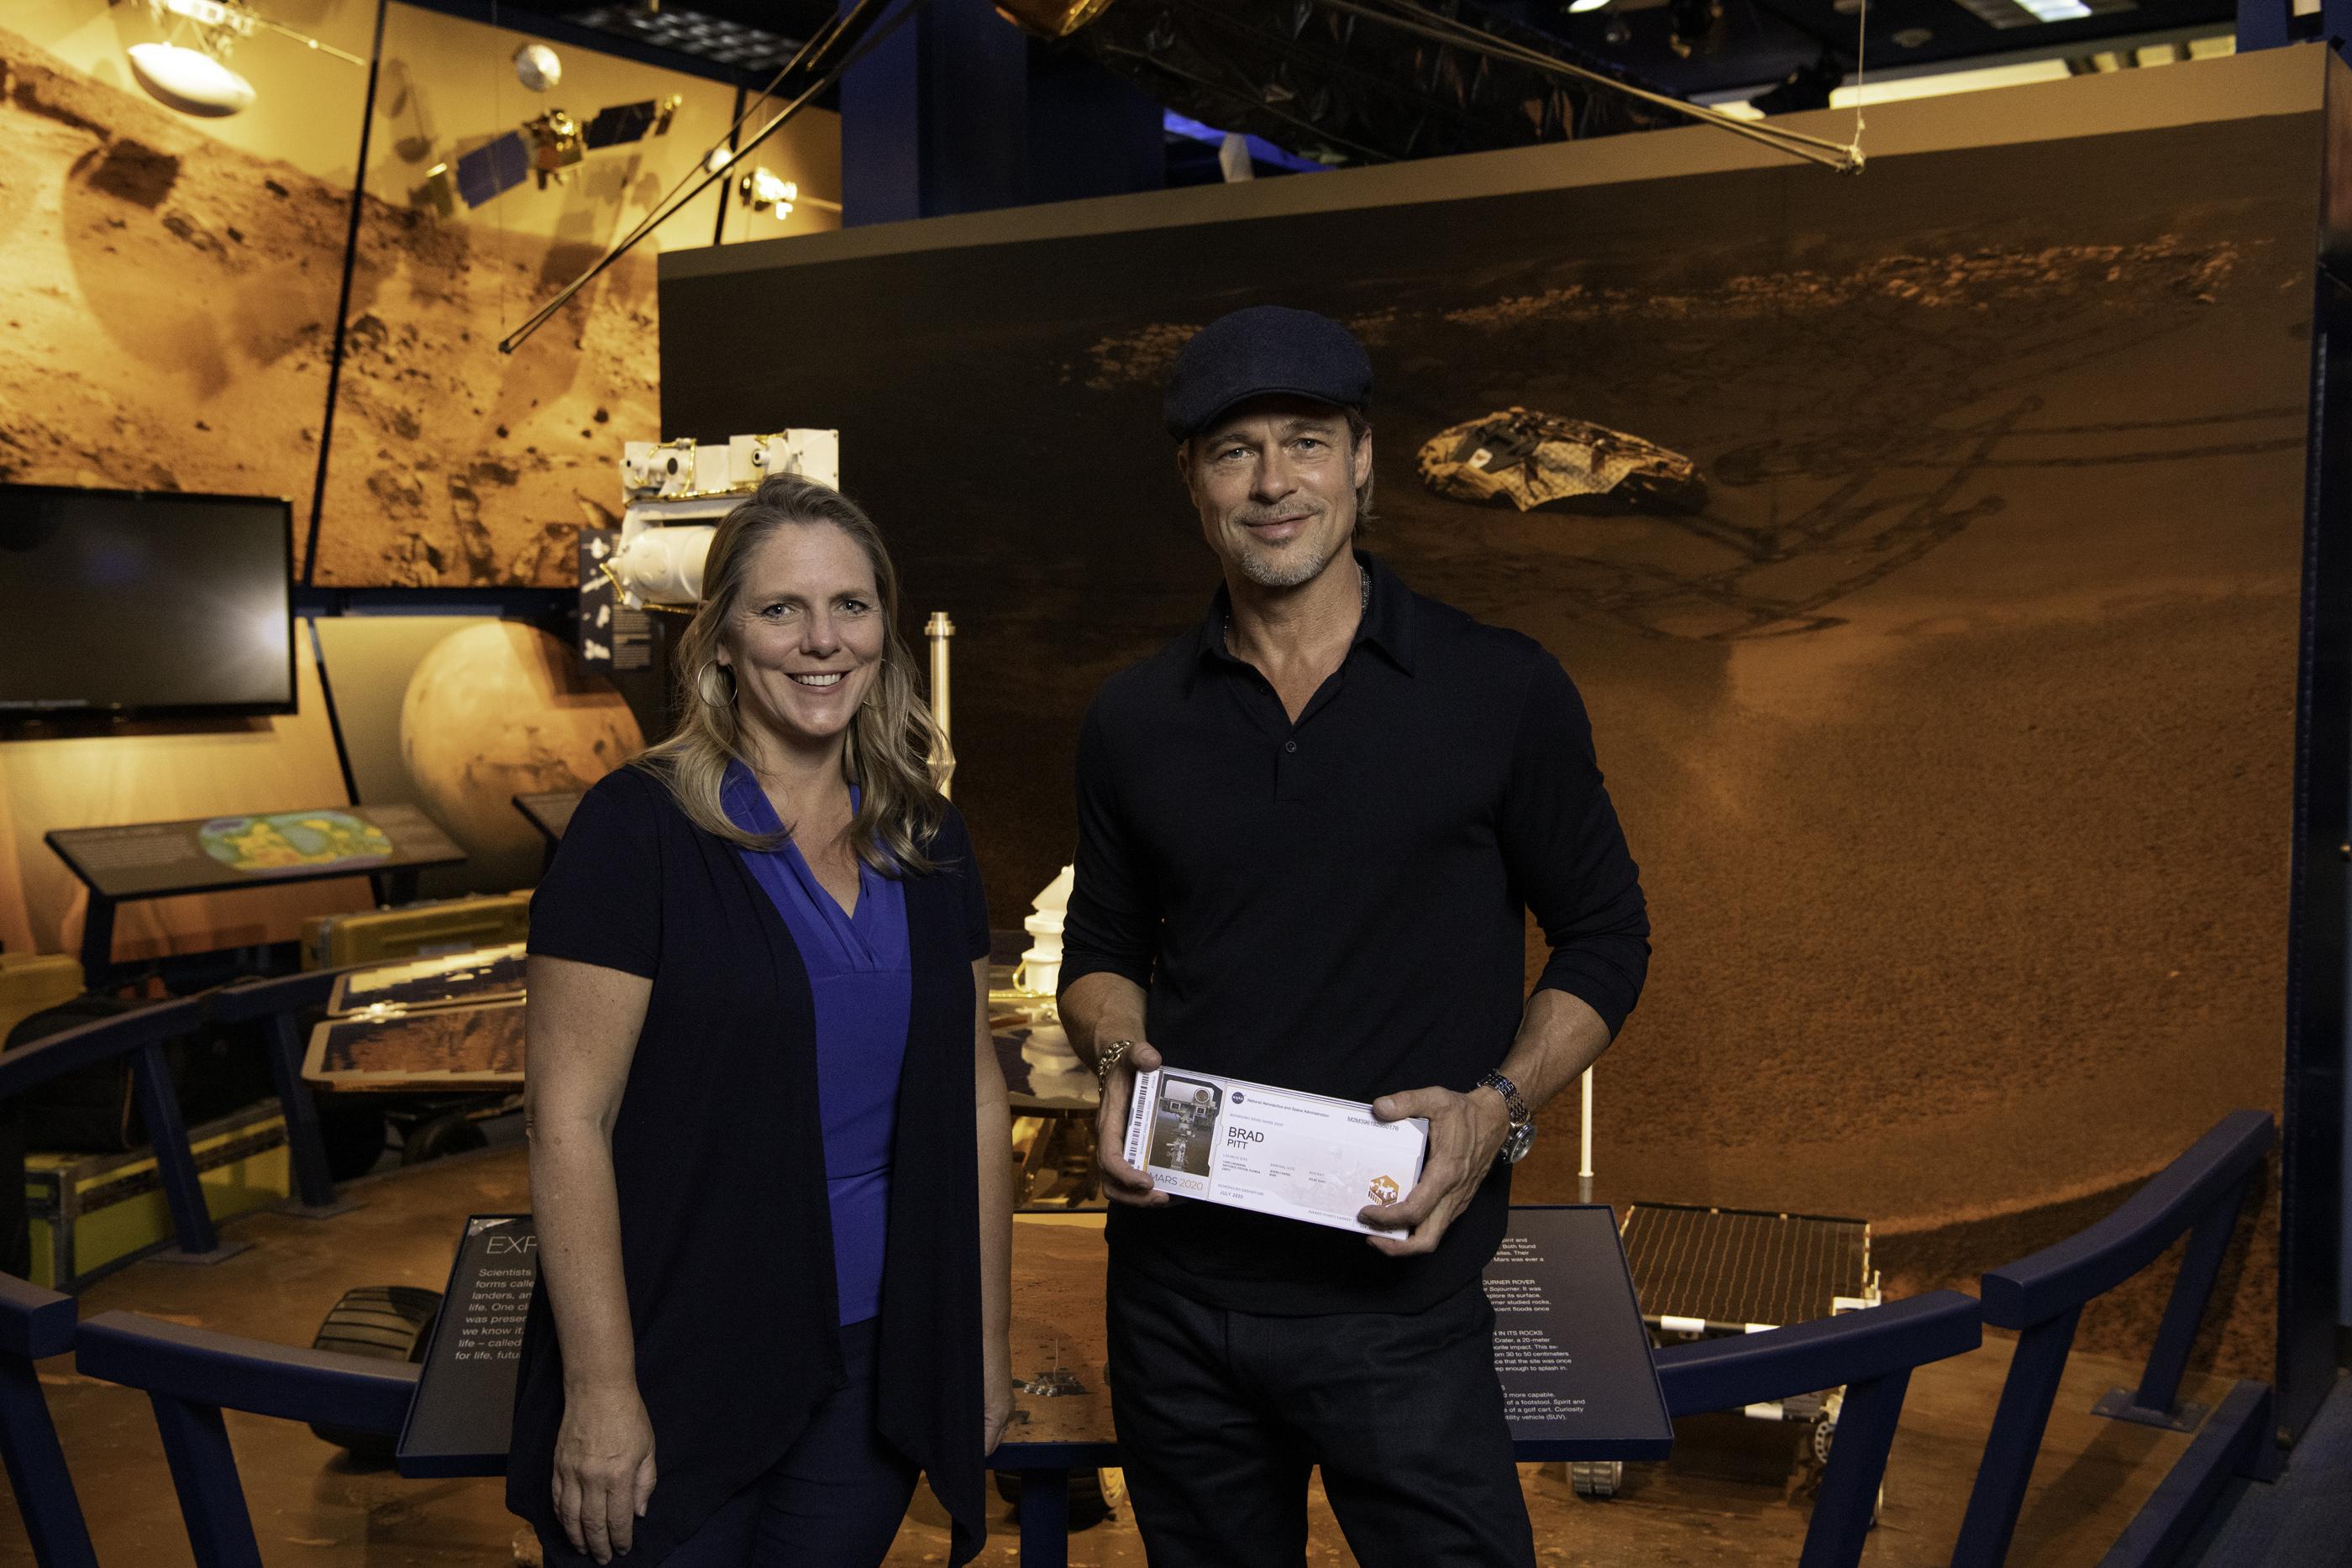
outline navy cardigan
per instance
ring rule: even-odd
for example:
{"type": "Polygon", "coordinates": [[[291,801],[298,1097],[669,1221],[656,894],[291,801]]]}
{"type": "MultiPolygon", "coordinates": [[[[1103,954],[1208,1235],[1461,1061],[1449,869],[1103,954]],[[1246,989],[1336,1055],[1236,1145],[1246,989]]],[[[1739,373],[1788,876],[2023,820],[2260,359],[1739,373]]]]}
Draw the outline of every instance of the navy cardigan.
{"type": "MultiPolygon", "coordinates": [[[[655,1432],[657,1483],[628,1561],[653,1568],[724,1502],[782,1456],[822,1398],[843,1384],[816,1075],[813,998],[805,969],[787,928],[733,845],[694,826],[659,779],[627,766],[587,791],[531,904],[530,951],[647,976],[654,988],[611,1138],[637,1379],[655,1432]]],[[[974,1098],[974,999],[971,963],[987,953],[986,907],[963,822],[952,808],[927,851],[940,870],[906,880],[906,904],[913,976],[908,1040],[898,1098],[878,1347],[880,1435],[921,1467],[953,1523],[951,1563],[965,1562],[984,1544],[982,1355],[974,1098]]],[[[561,1354],[544,1287],[530,1311],[516,1394],[507,1502],[553,1543],[556,1568],[592,1561],[568,1551],[551,1507],[552,1453],[564,1406],[561,1354]]]]}

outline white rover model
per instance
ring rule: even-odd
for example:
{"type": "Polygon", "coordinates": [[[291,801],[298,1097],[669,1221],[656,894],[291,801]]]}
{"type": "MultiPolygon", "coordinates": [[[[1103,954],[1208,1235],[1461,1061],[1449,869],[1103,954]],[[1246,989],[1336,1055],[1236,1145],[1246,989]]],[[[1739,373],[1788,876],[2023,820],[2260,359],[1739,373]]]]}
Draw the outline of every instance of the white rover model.
{"type": "Polygon", "coordinates": [[[839,481],[839,439],[835,430],[793,429],[772,434],[734,436],[722,444],[682,439],[666,443],[629,442],[620,466],[625,502],[620,537],[604,568],[626,608],[635,610],[649,605],[685,608],[699,602],[705,561],[717,522],[773,474],[794,473],[837,488],[839,481]]]}

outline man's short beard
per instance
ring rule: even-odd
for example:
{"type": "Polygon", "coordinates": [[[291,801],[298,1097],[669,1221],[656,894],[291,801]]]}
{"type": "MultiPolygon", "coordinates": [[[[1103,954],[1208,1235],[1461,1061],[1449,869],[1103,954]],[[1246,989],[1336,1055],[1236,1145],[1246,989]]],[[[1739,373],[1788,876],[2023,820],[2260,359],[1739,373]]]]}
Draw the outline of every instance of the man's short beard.
{"type": "Polygon", "coordinates": [[[1241,552],[1236,563],[1243,575],[1258,586],[1272,589],[1291,589],[1307,582],[1323,571],[1339,552],[1335,549],[1318,555],[1297,552],[1277,556],[1252,549],[1241,552]]]}

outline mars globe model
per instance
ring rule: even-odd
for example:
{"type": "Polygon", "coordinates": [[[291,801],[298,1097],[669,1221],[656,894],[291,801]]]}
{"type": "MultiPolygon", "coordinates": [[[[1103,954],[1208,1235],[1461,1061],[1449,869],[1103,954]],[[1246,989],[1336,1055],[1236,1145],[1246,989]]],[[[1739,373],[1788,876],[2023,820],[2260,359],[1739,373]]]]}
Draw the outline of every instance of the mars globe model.
{"type": "Polygon", "coordinates": [[[401,754],[420,801],[470,855],[469,878],[477,886],[528,884],[537,879],[541,841],[511,802],[515,793],[585,789],[643,746],[643,735],[629,708],[608,683],[585,672],[570,647],[528,624],[497,622],[465,628],[436,643],[417,666],[405,690],[400,721],[401,754]]]}

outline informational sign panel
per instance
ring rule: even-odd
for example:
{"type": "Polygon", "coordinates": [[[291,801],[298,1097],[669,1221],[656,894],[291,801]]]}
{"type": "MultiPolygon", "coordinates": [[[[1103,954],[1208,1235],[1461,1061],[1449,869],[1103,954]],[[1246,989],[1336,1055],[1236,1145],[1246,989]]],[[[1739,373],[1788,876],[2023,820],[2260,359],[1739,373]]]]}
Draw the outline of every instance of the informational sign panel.
{"type": "Polygon", "coordinates": [[[516,807],[551,843],[560,842],[584,793],[581,790],[518,793],[512,799],[516,807]]]}
{"type": "Polygon", "coordinates": [[[648,612],[622,605],[614,583],[603,569],[618,545],[619,529],[581,528],[579,536],[578,571],[580,589],[577,648],[583,664],[603,672],[628,672],[649,669],[653,663],[652,632],[648,612]]]}
{"type": "Polygon", "coordinates": [[[467,1220],[396,1452],[396,1469],[407,1477],[503,1475],[509,1444],[512,1406],[526,1318],[537,1279],[537,1240],[530,1215],[475,1216],[467,1220]]]}
{"type": "Polygon", "coordinates": [[[1485,1288],[1496,1313],[1495,1356],[1513,1438],[1520,1460],[1663,1460],[1671,1450],[1673,1435],[1612,1210],[1606,1206],[1514,1207],[1505,1241],[1484,1274],[1485,1288]]]}
{"type": "MultiPolygon", "coordinates": [[[[1674,1438],[1612,1212],[1603,1205],[1514,1207],[1507,1237],[1484,1280],[1496,1311],[1495,1354],[1519,1460],[1663,1460],[1674,1438]]],[[[476,1216],[467,1220],[396,1455],[400,1472],[415,1478],[503,1474],[523,1327],[537,1275],[536,1237],[530,1216],[476,1216]]],[[[1076,1393],[1099,1393],[1102,1248],[1091,1232],[1016,1225],[1015,1375],[1036,1381],[1048,1362],[1076,1393]]],[[[1115,1441],[1104,1400],[1074,1398],[1037,1403],[1009,1437],[1014,1444],[1105,1448],[1115,1441]]],[[[1059,1462],[1041,1446],[1039,1463],[1059,1462]]]]}
{"type": "Polygon", "coordinates": [[[52,830],[45,841],[100,899],[121,900],[226,890],[264,883],[402,871],[463,862],[466,854],[425,812],[411,804],[344,806],[142,824],[52,830]]]}
{"type": "Polygon", "coordinates": [[[393,1009],[325,1019],[314,1028],[303,1066],[304,1080],[333,1092],[492,1091],[521,1089],[524,1081],[527,1011],[520,998],[476,1005],[455,1005],[410,1009],[393,1009]]]}
{"type": "Polygon", "coordinates": [[[364,967],[338,975],[326,1009],[330,1016],[341,1016],[371,1009],[410,1009],[453,1002],[478,1003],[521,998],[526,992],[526,956],[523,943],[514,943],[494,947],[400,960],[364,967]]]}

